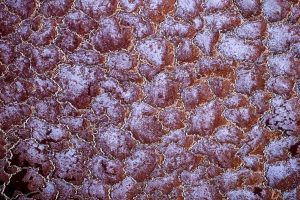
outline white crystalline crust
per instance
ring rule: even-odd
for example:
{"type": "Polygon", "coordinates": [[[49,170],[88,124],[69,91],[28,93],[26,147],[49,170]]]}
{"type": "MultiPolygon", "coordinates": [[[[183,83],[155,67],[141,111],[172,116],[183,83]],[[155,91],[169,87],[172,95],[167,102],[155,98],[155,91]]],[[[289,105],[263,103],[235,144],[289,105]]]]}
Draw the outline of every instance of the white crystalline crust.
{"type": "Polygon", "coordinates": [[[218,200],[258,200],[271,199],[300,200],[300,24],[300,2],[296,0],[1,0],[0,5],[0,199],[37,199],[52,200],[56,199],[147,200],[157,199],[218,200]]]}

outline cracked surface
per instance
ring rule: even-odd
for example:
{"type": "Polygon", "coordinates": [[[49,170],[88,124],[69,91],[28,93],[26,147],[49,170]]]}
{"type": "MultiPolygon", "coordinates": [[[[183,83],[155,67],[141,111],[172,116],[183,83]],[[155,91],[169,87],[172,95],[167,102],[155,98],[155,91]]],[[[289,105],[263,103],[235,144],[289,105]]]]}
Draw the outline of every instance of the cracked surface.
{"type": "Polygon", "coordinates": [[[296,0],[68,0],[2,0],[0,7],[0,199],[41,199],[45,200],[66,199],[121,199],[152,200],[156,199],[263,200],[271,199],[300,200],[300,2],[296,0]]]}

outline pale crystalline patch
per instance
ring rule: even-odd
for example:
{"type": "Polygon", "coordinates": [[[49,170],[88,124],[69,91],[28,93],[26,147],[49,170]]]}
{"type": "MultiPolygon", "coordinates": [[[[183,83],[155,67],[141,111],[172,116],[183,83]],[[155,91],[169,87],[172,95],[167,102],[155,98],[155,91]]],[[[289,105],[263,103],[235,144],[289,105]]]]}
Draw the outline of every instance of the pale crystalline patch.
{"type": "Polygon", "coordinates": [[[290,136],[288,137],[286,137],[279,139],[273,141],[266,146],[264,151],[265,155],[268,159],[269,162],[272,162],[285,159],[288,157],[288,151],[290,147],[298,142],[300,140],[296,137],[290,136]]]}
{"type": "Polygon", "coordinates": [[[39,119],[35,118],[30,118],[27,123],[27,127],[31,128],[32,132],[32,134],[31,132],[33,138],[40,142],[44,142],[48,140],[51,141],[57,142],[62,140],[68,136],[68,134],[66,130],[65,131],[61,125],[57,126],[51,125],[51,124],[39,119]]]}
{"type": "Polygon", "coordinates": [[[83,90],[87,89],[88,85],[90,82],[90,80],[94,80],[95,77],[93,73],[89,73],[90,70],[86,67],[78,65],[75,66],[63,65],[60,68],[59,73],[59,77],[62,81],[62,86],[64,89],[64,93],[68,92],[69,91],[76,96],[81,94],[83,90]],[[86,78],[89,77],[89,79],[86,78]]]}
{"type": "Polygon", "coordinates": [[[28,105],[20,104],[7,104],[7,105],[0,107],[0,128],[2,128],[4,130],[8,130],[14,125],[19,125],[27,118],[28,118],[31,113],[30,107],[28,105]]]}
{"type": "Polygon", "coordinates": [[[80,64],[91,65],[95,65],[102,64],[104,61],[104,57],[98,52],[94,50],[77,49],[74,53],[68,55],[68,61],[72,64],[80,64]]]}
{"type": "Polygon", "coordinates": [[[31,34],[30,38],[30,42],[35,46],[43,46],[51,44],[51,43],[55,38],[57,33],[56,28],[57,23],[56,20],[48,18],[42,18],[41,24],[39,29],[31,34]]]}
{"type": "Polygon", "coordinates": [[[231,143],[237,145],[238,145],[240,141],[244,138],[243,133],[242,131],[235,127],[231,125],[232,126],[225,126],[218,128],[215,132],[215,138],[220,142],[227,143],[231,143]]]}
{"type": "Polygon", "coordinates": [[[296,159],[290,159],[287,161],[281,162],[270,165],[267,165],[265,170],[266,170],[265,176],[266,176],[268,183],[268,185],[274,188],[284,190],[293,188],[295,186],[299,185],[300,181],[299,172],[300,172],[300,168],[299,161],[296,159]]]}
{"type": "Polygon", "coordinates": [[[96,114],[99,115],[103,115],[105,114],[110,118],[111,122],[116,124],[122,122],[124,122],[123,121],[125,117],[126,108],[117,100],[107,93],[103,93],[103,94],[96,96],[95,100],[92,102],[91,107],[96,114]]]}
{"type": "Polygon", "coordinates": [[[270,129],[283,131],[283,133],[290,135],[297,135],[300,129],[299,125],[297,123],[300,119],[299,108],[300,110],[300,105],[298,99],[294,98],[288,100],[284,100],[284,98],[280,96],[276,96],[272,99],[271,104],[273,108],[271,113],[265,115],[263,120],[264,122],[270,129]]]}
{"type": "Polygon", "coordinates": [[[114,159],[110,159],[106,157],[104,157],[100,155],[95,155],[97,156],[92,157],[87,164],[92,176],[100,180],[104,183],[110,185],[116,184],[116,183],[121,181],[124,177],[124,171],[122,162],[118,160],[114,159]]]}
{"type": "Polygon", "coordinates": [[[206,0],[204,4],[204,10],[209,12],[213,12],[222,10],[226,8],[231,4],[230,0],[206,0]]]}
{"type": "Polygon", "coordinates": [[[97,23],[86,14],[80,11],[75,11],[68,13],[65,18],[65,23],[68,27],[70,30],[74,31],[79,34],[83,35],[91,32],[92,30],[97,28],[98,27],[97,23]]]}
{"type": "Polygon", "coordinates": [[[254,108],[250,107],[251,108],[245,107],[240,107],[242,108],[232,109],[226,109],[224,112],[224,116],[230,121],[238,126],[242,128],[246,128],[251,126],[255,121],[256,119],[255,112],[254,108]]]}
{"type": "Polygon", "coordinates": [[[141,16],[137,16],[131,13],[120,12],[117,16],[119,17],[121,25],[133,27],[133,32],[136,37],[142,39],[140,38],[144,38],[150,35],[154,32],[154,30],[153,26],[150,21],[146,20],[144,20],[141,16]]]}
{"type": "Polygon", "coordinates": [[[256,15],[260,13],[261,5],[260,0],[237,0],[235,1],[234,1],[236,5],[239,9],[244,17],[250,17],[254,15],[256,15]]]}
{"type": "Polygon", "coordinates": [[[90,179],[85,179],[81,186],[78,190],[78,194],[79,194],[81,198],[94,199],[108,199],[108,187],[101,182],[101,181],[90,179]]]}
{"type": "Polygon", "coordinates": [[[247,97],[246,98],[243,94],[237,93],[233,94],[230,94],[224,101],[224,105],[228,108],[236,108],[246,106],[249,104],[247,97]]]}
{"type": "Polygon", "coordinates": [[[177,93],[178,89],[177,84],[173,82],[171,78],[166,74],[165,73],[161,73],[156,76],[154,80],[152,80],[149,84],[145,86],[144,91],[146,95],[145,102],[149,103],[150,105],[155,106],[164,107],[172,105],[175,101],[177,97],[177,93]]]}
{"type": "Polygon", "coordinates": [[[68,29],[66,28],[61,28],[63,29],[59,29],[59,33],[55,41],[55,44],[62,50],[66,53],[69,51],[72,52],[79,46],[82,40],[81,38],[74,33],[68,29]]]}
{"type": "Polygon", "coordinates": [[[134,57],[130,54],[126,52],[118,52],[116,53],[112,53],[108,54],[108,57],[107,66],[112,69],[128,70],[132,68],[135,64],[135,62],[134,57]]]}
{"type": "Polygon", "coordinates": [[[130,45],[131,44],[132,30],[130,27],[127,27],[121,26],[116,17],[112,17],[104,18],[100,20],[99,21],[99,26],[100,28],[95,32],[91,38],[93,44],[95,48],[95,49],[103,53],[106,53],[110,51],[115,51],[123,49],[127,49],[130,45]]]}
{"type": "Polygon", "coordinates": [[[264,82],[265,82],[263,78],[264,71],[263,66],[255,66],[251,68],[250,68],[246,66],[242,66],[236,69],[236,75],[235,88],[237,92],[246,94],[250,94],[254,91],[260,89],[264,89],[264,82]]]}
{"type": "Polygon", "coordinates": [[[173,49],[170,43],[165,40],[161,38],[152,38],[145,40],[138,43],[137,46],[136,50],[140,53],[140,55],[144,58],[151,64],[158,66],[164,66],[172,63],[173,59],[172,55],[173,49]]]}
{"type": "Polygon", "coordinates": [[[192,21],[193,27],[196,28],[194,29],[198,31],[202,29],[204,25],[204,21],[202,17],[198,16],[199,17],[195,17],[192,21]]]}
{"type": "Polygon", "coordinates": [[[265,33],[267,27],[265,22],[263,21],[249,21],[251,22],[246,22],[240,26],[236,28],[235,32],[236,32],[239,37],[243,39],[260,39],[265,33]]]}
{"type": "Polygon", "coordinates": [[[42,74],[48,71],[50,71],[54,69],[59,64],[61,57],[61,55],[57,47],[55,46],[51,46],[47,47],[38,49],[37,48],[32,50],[32,57],[31,62],[32,66],[37,72],[42,74]]]}
{"type": "Polygon", "coordinates": [[[181,38],[184,37],[192,37],[195,32],[195,31],[191,25],[187,23],[179,21],[177,21],[170,17],[163,21],[160,26],[160,30],[164,36],[165,35],[171,37],[177,36],[181,38]]]}
{"type": "Polygon", "coordinates": [[[149,177],[156,166],[158,162],[158,156],[153,149],[148,149],[144,148],[146,149],[139,149],[134,152],[125,162],[125,170],[128,175],[132,176],[135,180],[140,181],[142,181],[148,178],[150,178],[149,177]]]}
{"type": "Polygon", "coordinates": [[[41,7],[41,13],[47,17],[60,17],[65,15],[71,7],[72,5],[72,0],[46,0],[42,2],[41,7]]]}
{"type": "Polygon", "coordinates": [[[219,101],[212,101],[208,103],[195,109],[190,119],[191,123],[191,127],[190,134],[208,135],[212,134],[215,129],[216,128],[220,125],[222,124],[222,117],[221,115],[224,108],[222,106],[219,101]]]}
{"type": "Polygon", "coordinates": [[[144,18],[149,19],[154,23],[161,22],[163,21],[168,13],[174,9],[175,4],[175,0],[146,0],[142,3],[144,4],[142,10],[141,14],[142,14],[144,18]]]}
{"type": "Polygon", "coordinates": [[[185,113],[184,114],[183,110],[178,110],[180,109],[169,107],[171,108],[166,108],[165,110],[160,113],[160,120],[161,120],[163,125],[168,128],[172,130],[177,129],[184,127],[185,113]]]}
{"type": "Polygon", "coordinates": [[[269,78],[266,84],[266,89],[271,92],[276,94],[288,97],[293,93],[293,87],[294,83],[291,79],[281,76],[276,76],[278,77],[273,77],[269,78]]]}
{"type": "Polygon", "coordinates": [[[6,42],[2,41],[0,41],[0,60],[2,63],[7,65],[12,63],[14,61],[15,55],[15,51],[14,46],[13,46],[10,44],[6,42]]]}
{"type": "Polygon", "coordinates": [[[176,16],[185,20],[190,20],[197,16],[202,10],[201,1],[199,0],[178,0],[177,3],[175,14],[176,16]]]}
{"type": "Polygon", "coordinates": [[[26,167],[26,165],[39,168],[40,172],[44,175],[48,175],[48,174],[52,168],[50,160],[48,154],[48,150],[46,146],[47,145],[40,144],[31,138],[30,140],[21,141],[16,144],[12,150],[13,157],[12,158],[11,163],[12,165],[16,165],[20,167],[26,167]]]}
{"type": "Polygon", "coordinates": [[[194,38],[194,42],[202,51],[203,52],[207,55],[212,55],[213,52],[218,41],[219,37],[219,32],[214,32],[209,29],[206,29],[202,32],[198,32],[194,38]]]}
{"type": "Polygon", "coordinates": [[[238,200],[243,199],[252,200],[256,200],[257,198],[257,197],[252,191],[240,189],[241,190],[234,190],[227,193],[226,196],[231,200],[238,200]]]}
{"type": "Polygon", "coordinates": [[[211,185],[207,182],[202,181],[196,186],[190,186],[184,187],[184,193],[187,199],[192,199],[194,200],[199,199],[203,199],[212,200],[221,198],[217,191],[215,187],[211,185]]]}
{"type": "Polygon", "coordinates": [[[141,188],[138,182],[137,182],[131,177],[127,177],[124,179],[119,183],[118,183],[112,187],[111,194],[112,199],[120,200],[125,198],[126,199],[131,199],[138,194],[141,188]]]}
{"type": "Polygon", "coordinates": [[[76,0],[75,4],[78,9],[80,9],[91,17],[98,19],[102,16],[109,16],[113,14],[116,11],[117,7],[117,1],[115,0],[76,0]]]}
{"type": "Polygon", "coordinates": [[[231,59],[238,61],[246,61],[244,60],[250,61],[254,61],[260,56],[261,52],[261,50],[258,45],[247,43],[243,40],[234,37],[228,36],[222,38],[219,45],[219,50],[226,58],[231,59]]]}
{"type": "Polygon", "coordinates": [[[280,54],[278,55],[272,55],[268,57],[268,68],[272,75],[275,76],[286,75],[290,76],[294,76],[299,77],[300,71],[300,62],[298,61],[292,56],[288,54],[280,54]]]}
{"type": "Polygon", "coordinates": [[[262,12],[265,17],[271,22],[274,22],[279,21],[285,18],[288,14],[290,10],[290,6],[288,2],[289,1],[281,0],[263,0],[262,3],[262,12]]]}
{"type": "Polygon", "coordinates": [[[58,87],[56,83],[51,79],[48,78],[44,76],[35,76],[33,80],[32,81],[34,84],[35,89],[34,93],[35,97],[42,99],[50,96],[58,91],[58,87]]]}
{"type": "Polygon", "coordinates": [[[101,148],[106,154],[111,155],[121,160],[129,156],[131,150],[134,146],[134,142],[129,132],[126,132],[114,126],[110,126],[110,127],[103,129],[101,129],[96,137],[96,143],[97,147],[101,148]]]}
{"type": "Polygon", "coordinates": [[[120,4],[121,8],[125,10],[125,11],[129,13],[132,12],[136,10],[142,5],[143,1],[141,0],[120,0],[120,4]]]}
{"type": "Polygon", "coordinates": [[[191,40],[186,39],[182,41],[181,41],[176,50],[176,55],[175,53],[176,59],[180,62],[186,62],[191,63],[197,60],[200,54],[199,49],[195,46],[191,40]]]}
{"type": "Polygon", "coordinates": [[[14,31],[14,27],[20,20],[17,16],[6,10],[4,5],[2,3],[0,6],[0,23],[1,27],[0,32],[0,37],[5,36],[13,32],[14,31]]]}
{"type": "Polygon", "coordinates": [[[288,24],[278,24],[280,25],[275,24],[274,25],[270,25],[267,30],[269,35],[268,38],[267,43],[269,51],[278,52],[286,51],[289,46],[289,42],[293,39],[294,34],[295,34],[292,29],[292,26],[288,24]]]}
{"type": "Polygon", "coordinates": [[[10,10],[15,13],[19,15],[22,19],[26,19],[27,18],[31,16],[29,15],[32,15],[36,7],[36,3],[35,0],[5,0],[5,3],[9,9],[10,10]]]}
{"type": "Polygon", "coordinates": [[[167,174],[164,176],[156,177],[147,181],[146,184],[146,186],[144,190],[146,193],[150,194],[156,191],[160,191],[166,194],[170,193],[172,188],[176,187],[178,184],[178,178],[175,173],[171,174],[167,174]]]}
{"type": "Polygon", "coordinates": [[[155,115],[157,114],[157,110],[149,105],[145,103],[135,103],[132,105],[131,116],[128,120],[128,124],[131,131],[136,139],[143,143],[151,143],[159,141],[161,137],[164,133],[162,129],[162,126],[159,121],[155,115]]]}
{"type": "Polygon", "coordinates": [[[197,186],[201,180],[205,179],[206,175],[206,171],[205,167],[200,166],[194,170],[183,170],[180,175],[180,179],[183,184],[186,185],[190,185],[197,186]]]}
{"type": "Polygon", "coordinates": [[[300,42],[295,43],[291,44],[291,49],[292,55],[298,58],[299,60],[300,56],[300,42]]]}
{"type": "Polygon", "coordinates": [[[54,176],[64,179],[67,181],[77,185],[81,183],[83,181],[84,173],[83,156],[76,151],[75,149],[71,148],[72,149],[67,149],[60,152],[55,153],[54,157],[53,162],[55,166],[54,176]]]}
{"type": "Polygon", "coordinates": [[[188,151],[184,148],[176,144],[172,143],[166,147],[165,151],[163,151],[164,156],[163,167],[168,173],[170,173],[174,171],[181,171],[185,169],[192,169],[195,163],[195,157],[192,153],[188,151]]]}
{"type": "Polygon", "coordinates": [[[212,30],[227,31],[231,30],[237,26],[241,23],[241,20],[239,14],[232,11],[231,12],[227,11],[229,12],[219,13],[215,13],[208,15],[204,16],[204,19],[208,27],[210,27],[212,30]]]}
{"type": "Polygon", "coordinates": [[[299,191],[298,193],[299,189],[299,185],[298,187],[288,191],[282,193],[284,194],[282,196],[283,200],[297,200],[297,197],[299,197],[299,191]]]}

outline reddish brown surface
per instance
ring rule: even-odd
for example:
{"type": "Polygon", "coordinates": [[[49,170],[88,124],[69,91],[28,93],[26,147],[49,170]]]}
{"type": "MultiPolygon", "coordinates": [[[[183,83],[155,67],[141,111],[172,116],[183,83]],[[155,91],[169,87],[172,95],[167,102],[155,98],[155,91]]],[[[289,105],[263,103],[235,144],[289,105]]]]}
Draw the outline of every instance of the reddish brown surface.
{"type": "Polygon", "coordinates": [[[62,199],[163,200],[167,199],[208,200],[228,199],[235,200],[267,200],[271,199],[300,200],[300,5],[299,0],[2,0],[0,6],[0,199],[40,199],[47,200],[62,199]]]}

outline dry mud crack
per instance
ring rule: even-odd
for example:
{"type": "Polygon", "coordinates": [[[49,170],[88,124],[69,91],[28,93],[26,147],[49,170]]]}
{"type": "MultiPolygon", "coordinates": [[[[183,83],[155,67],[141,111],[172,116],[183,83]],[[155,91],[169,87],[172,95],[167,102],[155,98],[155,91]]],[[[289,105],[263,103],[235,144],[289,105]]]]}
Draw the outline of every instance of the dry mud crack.
{"type": "Polygon", "coordinates": [[[35,199],[50,200],[55,199],[170,200],[217,200],[221,199],[240,200],[300,200],[300,10],[300,2],[296,0],[2,0],[0,4],[0,199],[35,199]]]}

